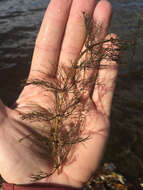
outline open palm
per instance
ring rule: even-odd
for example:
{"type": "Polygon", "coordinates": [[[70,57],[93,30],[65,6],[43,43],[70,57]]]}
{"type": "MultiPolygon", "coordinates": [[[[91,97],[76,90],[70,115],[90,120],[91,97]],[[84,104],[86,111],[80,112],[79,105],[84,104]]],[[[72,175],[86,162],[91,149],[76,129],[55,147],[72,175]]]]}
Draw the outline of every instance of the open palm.
{"type": "MultiPolygon", "coordinates": [[[[63,73],[68,72],[71,67],[71,64],[78,58],[85,41],[86,32],[84,23],[83,12],[93,15],[94,22],[102,23],[103,30],[97,35],[97,40],[104,39],[107,33],[112,13],[111,6],[108,1],[102,0],[98,3],[94,0],[51,0],[51,1],[45,14],[41,28],[37,38],[30,72],[28,80],[47,80],[54,83],[58,69],[63,69],[63,73]]],[[[36,105],[46,110],[53,108],[55,102],[53,93],[45,90],[39,86],[29,85],[24,88],[13,109],[8,108],[0,101],[0,172],[2,176],[8,183],[21,184],[25,184],[32,183],[31,177],[42,172],[49,172],[53,170],[49,159],[40,155],[41,147],[34,143],[33,138],[27,138],[21,142],[19,141],[33,132],[34,133],[33,127],[38,126],[40,131],[40,123],[26,121],[21,119],[21,114],[33,111],[36,105]]],[[[108,60],[101,60],[101,64],[109,66],[104,69],[100,70],[98,74],[98,80],[105,84],[98,87],[99,88],[89,87],[89,92],[85,100],[89,102],[88,111],[84,123],[84,134],[90,134],[90,138],[83,143],[77,144],[70,153],[69,156],[72,155],[73,161],[65,164],[60,173],[56,172],[52,175],[38,181],[39,182],[63,184],[80,187],[85,183],[98,166],[102,155],[108,135],[109,127],[109,117],[113,92],[115,84],[114,85],[117,72],[115,61],[108,60]]],[[[95,72],[89,72],[86,77],[90,79],[95,72]]]]}

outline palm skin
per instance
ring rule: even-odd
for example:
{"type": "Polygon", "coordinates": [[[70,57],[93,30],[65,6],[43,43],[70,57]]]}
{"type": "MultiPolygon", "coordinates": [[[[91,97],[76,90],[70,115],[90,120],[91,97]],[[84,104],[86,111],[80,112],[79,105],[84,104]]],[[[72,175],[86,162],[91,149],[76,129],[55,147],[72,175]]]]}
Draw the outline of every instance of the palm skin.
{"type": "MultiPolygon", "coordinates": [[[[101,0],[97,5],[95,0],[63,0],[59,1],[55,0],[51,0],[51,1],[45,14],[41,28],[37,38],[30,73],[28,78],[31,79],[54,80],[59,66],[68,69],[72,61],[76,60],[83,46],[85,38],[85,30],[83,17],[82,15],[84,11],[93,16],[94,21],[98,23],[102,23],[104,30],[99,34],[98,39],[102,39],[106,36],[112,13],[111,6],[107,0],[101,0]]],[[[49,162],[46,158],[41,158],[38,153],[40,148],[37,144],[36,146],[31,139],[26,139],[20,143],[19,140],[21,139],[30,133],[32,129],[32,124],[29,122],[24,122],[20,116],[23,113],[33,109],[30,103],[33,102],[46,109],[53,107],[53,94],[45,91],[39,87],[36,87],[31,85],[24,88],[15,105],[16,105],[14,109],[7,108],[1,101],[0,104],[0,171],[1,175],[8,183],[21,184],[25,184],[32,183],[30,177],[41,172],[51,171],[52,169],[49,162]]],[[[92,96],[87,97],[90,106],[85,121],[85,134],[91,133],[89,141],[75,145],[74,152],[70,151],[75,161],[64,164],[61,174],[56,172],[51,176],[38,181],[40,183],[53,183],[69,185],[69,186],[82,187],[83,185],[97,168],[102,156],[108,135],[109,127],[109,117],[113,92],[115,84],[115,80],[117,73],[116,67],[112,67],[112,65],[116,66],[116,62],[112,61],[106,61],[106,65],[109,65],[109,67],[100,71],[98,75],[98,80],[104,82],[104,86],[99,88],[94,88],[92,96]]],[[[101,64],[105,64],[105,60],[101,60],[101,64]]],[[[89,73],[89,78],[93,74],[89,73]]]]}

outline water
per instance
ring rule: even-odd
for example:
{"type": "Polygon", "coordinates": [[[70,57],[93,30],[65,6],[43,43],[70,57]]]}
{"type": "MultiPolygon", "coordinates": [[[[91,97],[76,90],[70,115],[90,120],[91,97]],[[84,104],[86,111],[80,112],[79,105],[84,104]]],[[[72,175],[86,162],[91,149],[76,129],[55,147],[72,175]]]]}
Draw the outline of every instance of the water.
{"type": "MultiPolygon", "coordinates": [[[[18,1],[14,0],[0,0],[0,58],[0,70],[2,70],[15,67],[19,62],[15,61],[20,58],[21,59],[31,55],[31,52],[34,46],[34,42],[45,10],[47,6],[48,2],[47,0],[41,0],[37,2],[30,0],[25,1],[19,0],[18,1]]],[[[133,1],[129,0],[123,1],[125,0],[117,0],[115,1],[111,0],[114,10],[114,14],[112,23],[111,30],[124,38],[134,38],[137,32],[140,32],[141,29],[138,31],[138,26],[139,18],[143,8],[143,2],[140,0],[133,1]]],[[[138,57],[138,59],[142,59],[141,53],[138,57]]],[[[143,42],[142,37],[139,42],[143,42]]],[[[142,17],[142,24],[143,22],[143,15],[142,17]]]]}
{"type": "Polygon", "coordinates": [[[4,1],[0,1],[0,42],[1,46],[0,51],[1,58],[4,59],[1,63],[0,65],[0,69],[4,69],[16,66],[18,63],[14,60],[18,57],[24,57],[28,55],[28,49],[32,49],[34,44],[34,42],[37,32],[40,23],[43,16],[44,11],[47,5],[47,0],[43,0],[38,2],[39,3],[35,3],[35,1],[30,0],[24,1],[18,0],[20,1],[10,0],[6,0],[4,1]],[[13,59],[9,62],[5,61],[10,59],[12,58],[13,59]],[[13,52],[16,51],[16,53],[13,52]]]}
{"type": "Polygon", "coordinates": [[[7,105],[11,105],[18,95],[20,90],[18,88],[20,80],[24,79],[28,73],[32,55],[33,50],[36,36],[39,29],[40,25],[43,15],[49,1],[45,0],[37,1],[37,2],[30,0],[23,1],[21,0],[0,0],[0,89],[1,95],[0,95],[2,99],[7,105]]]}
{"type": "MultiPolygon", "coordinates": [[[[114,14],[111,27],[111,31],[118,34],[123,39],[137,39],[137,45],[135,49],[135,54],[132,54],[132,50],[126,52],[122,62],[126,64],[120,67],[120,76],[118,79],[116,93],[113,102],[111,122],[112,128],[106,155],[105,154],[106,161],[114,162],[118,166],[119,170],[125,174],[128,177],[132,179],[136,179],[143,176],[143,159],[141,147],[143,147],[143,134],[142,129],[143,125],[141,108],[143,110],[143,82],[142,84],[143,76],[143,55],[142,51],[143,47],[143,0],[111,0],[112,5],[113,3],[114,14]]],[[[27,1],[19,0],[0,0],[0,96],[6,105],[11,105],[20,92],[19,84],[21,80],[25,78],[28,74],[35,40],[43,15],[48,3],[48,0],[25,0],[27,1]]]]}

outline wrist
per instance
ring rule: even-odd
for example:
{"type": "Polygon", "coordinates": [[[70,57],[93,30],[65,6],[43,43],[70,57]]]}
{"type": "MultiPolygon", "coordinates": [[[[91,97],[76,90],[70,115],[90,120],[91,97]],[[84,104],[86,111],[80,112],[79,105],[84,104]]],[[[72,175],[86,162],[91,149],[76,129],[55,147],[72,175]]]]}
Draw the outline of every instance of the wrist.
{"type": "Polygon", "coordinates": [[[2,185],[4,190],[14,189],[19,190],[42,190],[46,188],[48,190],[82,190],[79,188],[77,188],[65,185],[61,185],[52,183],[40,183],[28,184],[22,185],[12,184],[4,182],[3,183],[2,185]]]}
{"type": "Polygon", "coordinates": [[[84,186],[84,185],[85,184],[77,179],[73,179],[70,175],[69,177],[69,173],[68,175],[64,172],[60,173],[62,174],[57,174],[57,172],[55,173],[51,176],[47,178],[45,178],[41,180],[38,181],[38,183],[47,183],[54,184],[62,186],[65,186],[73,188],[80,189],[84,186]]]}

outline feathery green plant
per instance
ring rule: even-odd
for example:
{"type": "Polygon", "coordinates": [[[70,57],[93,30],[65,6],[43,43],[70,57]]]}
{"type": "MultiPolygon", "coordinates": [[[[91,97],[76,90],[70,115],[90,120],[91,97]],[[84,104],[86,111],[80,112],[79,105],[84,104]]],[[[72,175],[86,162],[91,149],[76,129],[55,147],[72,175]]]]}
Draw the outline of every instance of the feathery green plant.
{"type": "Polygon", "coordinates": [[[42,147],[47,154],[47,158],[50,162],[53,168],[52,172],[37,174],[31,176],[31,180],[39,180],[43,178],[47,177],[53,174],[56,170],[60,173],[61,168],[67,160],[70,151],[74,144],[80,143],[86,141],[90,138],[90,135],[84,136],[81,134],[84,129],[84,123],[86,107],[86,103],[82,100],[85,96],[87,86],[95,84],[100,85],[97,81],[99,68],[100,69],[107,66],[105,65],[100,66],[100,62],[103,58],[118,61],[119,57],[116,52],[120,50],[118,49],[126,48],[130,42],[121,41],[117,39],[104,40],[98,41],[96,37],[98,33],[102,31],[102,24],[97,26],[93,21],[90,16],[83,12],[85,22],[86,34],[85,49],[81,52],[79,57],[76,61],[72,63],[71,67],[68,72],[63,73],[62,68],[58,70],[56,82],[50,82],[47,80],[38,80],[40,79],[30,80],[26,81],[26,86],[30,85],[37,86],[53,93],[55,100],[55,106],[51,109],[45,109],[42,107],[33,104],[34,111],[29,112],[22,115],[22,120],[28,120],[32,123],[33,122],[39,122],[44,124],[40,129],[36,129],[37,134],[31,134],[19,140],[22,142],[26,138],[33,136],[37,145],[42,147]],[[95,76],[91,79],[86,79],[86,72],[89,70],[93,70],[96,72],[95,76]],[[107,42],[111,42],[111,46],[107,48],[103,48],[103,44],[107,42]]]}

